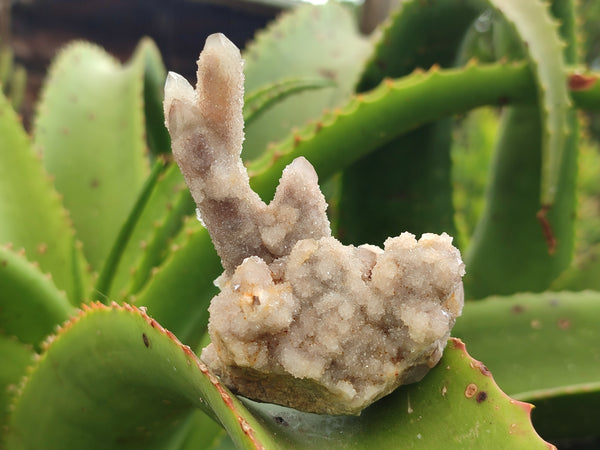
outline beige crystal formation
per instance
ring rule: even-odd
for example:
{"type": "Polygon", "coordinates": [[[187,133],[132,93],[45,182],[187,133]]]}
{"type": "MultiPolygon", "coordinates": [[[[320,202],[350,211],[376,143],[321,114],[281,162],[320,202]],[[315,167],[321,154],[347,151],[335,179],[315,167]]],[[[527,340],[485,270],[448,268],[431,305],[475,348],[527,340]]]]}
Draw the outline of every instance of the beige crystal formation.
{"type": "Polygon", "coordinates": [[[239,50],[221,34],[210,35],[198,62],[198,83],[195,91],[180,75],[170,73],[165,88],[165,117],[172,139],[173,152],[226,270],[216,282],[221,292],[211,301],[209,331],[212,343],[203,350],[201,358],[232,390],[252,399],[285,405],[304,411],[331,414],[355,414],[400,385],[419,381],[440,359],[451,329],[463,306],[462,278],[465,266],[449,235],[424,234],[418,242],[410,232],[385,240],[384,249],[370,245],[344,246],[332,236],[315,170],[305,158],[297,158],[284,170],[273,201],[267,206],[252,189],[240,157],[243,138],[243,66],[239,50]]]}

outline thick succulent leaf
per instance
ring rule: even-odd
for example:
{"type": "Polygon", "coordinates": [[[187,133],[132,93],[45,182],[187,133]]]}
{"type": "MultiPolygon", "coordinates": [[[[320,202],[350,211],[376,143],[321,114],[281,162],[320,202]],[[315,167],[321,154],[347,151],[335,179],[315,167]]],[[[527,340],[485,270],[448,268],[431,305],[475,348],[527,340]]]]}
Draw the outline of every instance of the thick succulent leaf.
{"type": "Polygon", "coordinates": [[[269,143],[284,138],[292,127],[303,125],[309,119],[317,118],[325,108],[334,108],[345,102],[358,78],[360,69],[371,48],[367,40],[360,36],[356,28],[354,17],[349,10],[334,1],[320,7],[306,6],[295,8],[258,34],[254,42],[247,47],[243,54],[245,62],[246,91],[250,93],[267,85],[295,77],[327,78],[335,81],[335,86],[292,96],[273,106],[247,128],[243,153],[244,159],[253,159],[262,154],[269,143]]]}
{"type": "Polygon", "coordinates": [[[4,96],[0,95],[0,244],[11,243],[16,249],[21,248],[25,249],[30,259],[39,263],[41,271],[51,273],[58,288],[65,291],[72,302],[80,302],[84,263],[81,252],[75,245],[73,228],[61,201],[43,167],[40,159],[33,153],[29,139],[13,109],[4,96]]]}
{"type": "Polygon", "coordinates": [[[132,247],[132,235],[142,227],[138,227],[141,217],[147,209],[148,204],[160,177],[165,168],[165,162],[157,160],[154,164],[150,174],[146,180],[135,203],[130,211],[128,216],[122,226],[104,263],[96,284],[94,292],[97,301],[108,297],[116,274],[120,265],[123,266],[124,253],[128,249],[132,247]]]}
{"type": "MultiPolygon", "coordinates": [[[[157,226],[157,222],[165,221],[165,216],[172,216],[173,195],[178,196],[178,189],[170,183],[163,182],[165,178],[171,179],[174,177],[164,177],[166,163],[159,159],[155,161],[153,167],[124,223],[121,228],[102,268],[93,295],[98,299],[112,299],[125,296],[124,290],[132,277],[135,263],[147,253],[156,254],[156,252],[147,250],[147,242],[157,226]],[[170,197],[165,200],[165,195],[170,197]]],[[[158,48],[151,39],[143,39],[135,50],[131,64],[143,71],[144,79],[143,93],[144,97],[144,113],[147,143],[152,155],[160,155],[170,151],[170,138],[164,124],[164,118],[162,105],[164,84],[166,73],[158,48]]],[[[181,221],[180,214],[175,213],[175,219],[181,221]]],[[[174,182],[183,185],[181,177],[174,182]]],[[[143,278],[138,274],[138,279],[143,278]]]]}
{"type": "Polygon", "coordinates": [[[113,291],[118,298],[134,295],[142,289],[151,277],[153,270],[160,266],[169,253],[169,245],[181,229],[185,218],[194,212],[195,205],[179,170],[175,164],[171,164],[162,172],[148,201],[137,223],[136,227],[120,260],[120,267],[115,276],[113,291]]]}
{"type": "Polygon", "coordinates": [[[540,1],[502,0],[492,0],[492,2],[509,22],[513,24],[522,40],[526,45],[527,53],[535,68],[542,123],[541,136],[542,151],[541,160],[541,180],[540,195],[542,204],[552,206],[559,188],[559,183],[565,176],[562,170],[566,150],[566,142],[569,131],[569,120],[570,100],[568,96],[563,51],[565,46],[561,40],[557,23],[551,17],[547,4],[540,1]]]}
{"type": "MultiPolygon", "coordinates": [[[[497,63],[489,65],[468,65],[464,68],[440,70],[435,68],[426,73],[418,72],[394,81],[386,80],[372,91],[352,97],[345,106],[323,114],[317,121],[306,125],[269,149],[264,155],[248,164],[252,187],[265,199],[272,198],[283,169],[296,157],[305,156],[315,167],[322,183],[341,170],[398,136],[425,123],[453,114],[461,114],[478,107],[517,104],[534,104],[536,100],[534,79],[528,67],[522,64],[497,63]],[[338,154],[343,154],[345,159],[339,160],[338,154]]],[[[575,69],[570,69],[571,91],[576,106],[592,111],[600,110],[600,73],[592,72],[581,73],[575,69]]]]}
{"type": "MultiPolygon", "coordinates": [[[[542,291],[548,288],[554,279],[568,266],[572,255],[574,218],[574,179],[563,179],[564,188],[558,195],[556,207],[549,211],[548,218],[553,219],[552,235],[544,234],[537,214],[540,209],[540,168],[541,150],[539,109],[533,106],[508,109],[504,114],[493,161],[492,171],[485,210],[476,228],[470,247],[464,258],[469,269],[465,277],[466,297],[479,298],[494,294],[502,295],[523,291],[542,291]],[[549,253],[549,239],[557,240],[555,248],[549,253]]],[[[573,167],[568,167],[574,175],[573,167]]],[[[572,155],[571,165],[575,162],[572,155]]]]}
{"type": "Polygon", "coordinates": [[[146,307],[149,313],[177,335],[186,344],[195,346],[205,332],[208,321],[208,307],[210,300],[218,291],[212,282],[222,273],[222,265],[206,230],[197,220],[189,220],[173,243],[171,254],[167,256],[163,264],[153,272],[145,287],[137,294],[129,299],[137,305],[146,307]]]}
{"type": "MultiPolygon", "coordinates": [[[[451,121],[444,119],[396,138],[367,157],[361,159],[344,171],[341,188],[339,234],[344,241],[356,244],[368,242],[380,245],[389,236],[396,236],[402,231],[409,231],[419,236],[425,232],[447,232],[454,236],[453,211],[450,162],[451,134],[451,121]]],[[[385,78],[397,78],[408,74],[418,68],[428,68],[434,65],[447,67],[453,64],[465,31],[478,14],[480,9],[468,3],[442,0],[426,3],[415,1],[403,2],[397,13],[393,15],[380,35],[375,52],[357,86],[359,92],[373,88],[385,78]]]]}
{"type": "Polygon", "coordinates": [[[575,253],[571,266],[560,275],[552,284],[551,289],[557,291],[563,290],[570,291],[579,291],[588,289],[600,291],[600,233],[600,216],[598,212],[598,201],[600,197],[600,186],[598,182],[598,175],[600,171],[600,147],[594,140],[583,138],[579,147],[577,189],[578,199],[577,216],[575,226],[576,230],[575,253]]]}
{"type": "Polygon", "coordinates": [[[396,236],[405,230],[419,236],[426,232],[455,234],[451,181],[450,158],[452,123],[450,119],[444,119],[422,127],[398,138],[348,168],[343,174],[342,191],[339,202],[339,219],[337,234],[342,242],[359,245],[366,242],[380,246],[390,236],[396,236]]]}
{"type": "Polygon", "coordinates": [[[596,71],[589,71],[575,70],[569,72],[568,80],[570,93],[576,107],[595,112],[600,111],[600,81],[600,72],[596,71]]]}
{"type": "Polygon", "coordinates": [[[542,154],[541,199],[543,204],[552,205],[558,189],[568,130],[568,112],[570,105],[565,78],[565,68],[563,56],[563,44],[560,39],[557,24],[553,21],[546,4],[540,1],[502,0],[473,0],[465,2],[458,2],[451,0],[437,0],[430,2],[413,1],[404,3],[393,25],[389,27],[381,38],[372,61],[359,84],[359,90],[371,88],[386,74],[404,70],[410,70],[417,65],[445,64],[444,57],[450,62],[457,53],[461,40],[475,14],[483,12],[486,7],[493,7],[514,27],[526,46],[527,54],[534,66],[542,120],[542,154]],[[428,49],[433,47],[435,51],[429,52],[430,58],[437,57],[428,61],[419,55],[428,53],[428,49]]]}
{"type": "Polygon", "coordinates": [[[417,0],[410,0],[404,2],[383,26],[375,46],[375,50],[366,66],[356,89],[359,92],[374,88],[386,77],[398,77],[407,75],[418,67],[426,69],[434,65],[451,66],[454,62],[465,33],[473,21],[484,9],[484,1],[475,1],[435,0],[424,2],[417,0]]]}
{"type": "Polygon", "coordinates": [[[208,372],[192,351],[142,311],[130,306],[108,308],[100,304],[95,304],[65,325],[33,368],[16,399],[5,438],[6,448],[63,448],[65,441],[77,448],[157,448],[169,438],[168,434],[186,417],[192,407],[201,409],[217,419],[226,429],[239,448],[317,448],[326,444],[328,448],[366,448],[395,446],[402,441],[408,446],[448,448],[483,447],[500,443],[509,448],[543,448],[545,444],[534,431],[529,420],[531,406],[510,399],[498,389],[488,370],[480,363],[470,358],[460,340],[451,340],[440,364],[421,382],[399,390],[367,410],[359,417],[335,417],[306,414],[275,406],[246,403],[258,415],[257,419],[208,372]]]}
{"type": "Polygon", "coordinates": [[[145,153],[143,95],[143,66],[135,63],[123,66],[99,48],[87,43],[77,42],[65,47],[55,60],[50,70],[35,123],[35,148],[42,152],[46,169],[55,177],[56,188],[64,197],[65,204],[71,213],[78,237],[84,243],[84,252],[93,268],[99,270],[117,234],[135,201],[149,171],[145,153]]]}
{"type": "Polygon", "coordinates": [[[483,364],[471,358],[460,340],[451,339],[441,361],[421,382],[400,388],[365,410],[359,417],[325,416],[298,412],[288,408],[245,401],[250,410],[260,417],[264,426],[289,448],[341,448],[345,449],[398,448],[510,448],[546,448],[546,443],[542,441],[531,426],[529,415],[532,406],[511,399],[498,389],[490,373],[483,364]]]}
{"type": "MultiPolygon", "coordinates": [[[[542,170],[540,179],[542,203],[549,206],[554,202],[559,183],[571,174],[564,169],[563,158],[569,124],[568,115],[569,102],[565,80],[561,43],[558,37],[557,26],[552,22],[545,5],[538,1],[503,0],[458,2],[446,0],[428,2],[414,1],[405,2],[384,30],[371,60],[357,88],[361,91],[372,88],[386,76],[393,77],[403,76],[417,67],[428,67],[433,64],[445,66],[451,65],[460,51],[460,45],[473,19],[487,7],[494,6],[518,32],[520,37],[527,43],[527,52],[534,65],[543,126],[539,131],[542,137],[542,170]]],[[[398,139],[353,165],[344,172],[341,204],[340,233],[347,232],[349,242],[382,242],[390,234],[382,229],[382,223],[395,230],[407,230],[418,233],[443,229],[453,233],[453,223],[446,218],[452,215],[451,186],[449,182],[450,160],[447,155],[451,138],[449,132],[443,133],[443,126],[436,126],[398,139]],[[359,220],[355,211],[364,211],[369,220],[359,220]],[[382,189],[380,179],[391,180],[382,189]],[[423,185],[439,194],[433,196],[423,185]],[[434,140],[435,155],[429,150],[434,140]],[[406,166],[415,170],[402,170],[406,166]],[[426,163],[431,160],[437,164],[426,163]]],[[[567,243],[565,255],[570,250],[567,243]]]]}
{"type": "Polygon", "coordinates": [[[577,25],[578,20],[583,18],[579,9],[577,0],[556,0],[550,3],[550,9],[552,16],[558,19],[558,24],[561,38],[564,42],[564,58],[567,64],[576,64],[582,54],[580,47],[580,40],[582,40],[582,36],[578,35],[577,25]]]}
{"type": "Polygon", "coordinates": [[[0,247],[0,334],[17,337],[23,343],[38,346],[45,337],[54,331],[55,325],[67,319],[73,308],[64,294],[57,289],[49,275],[45,275],[41,270],[26,259],[23,253],[16,253],[6,247],[0,247]]]}
{"type": "Polygon", "coordinates": [[[474,356],[485,361],[501,388],[514,398],[535,403],[534,423],[543,436],[555,438],[597,433],[596,413],[600,407],[600,329],[597,324],[600,313],[600,294],[592,291],[577,293],[518,294],[511,297],[493,297],[477,302],[468,302],[452,333],[469,343],[469,349],[474,356]]]}
{"type": "Polygon", "coordinates": [[[163,101],[163,97],[164,85],[167,73],[163,63],[159,49],[151,39],[147,38],[143,38],[138,45],[132,58],[132,64],[142,68],[144,75],[144,85],[143,89],[144,101],[144,111],[146,138],[149,150],[154,155],[158,155],[166,153],[170,153],[170,137],[164,124],[163,101]]]}
{"type": "Polygon", "coordinates": [[[402,134],[419,126],[454,113],[462,113],[479,106],[503,103],[535,103],[534,81],[528,68],[525,64],[505,64],[501,63],[484,66],[470,65],[463,68],[442,70],[434,68],[428,72],[417,72],[395,81],[387,80],[371,91],[354,96],[343,108],[324,114],[317,123],[307,125],[270,150],[266,155],[248,165],[252,187],[264,198],[271,198],[283,169],[288,164],[297,156],[305,156],[316,169],[321,182],[402,134]]]}
{"type": "Polygon", "coordinates": [[[25,95],[27,82],[27,74],[25,68],[19,64],[15,64],[13,52],[10,46],[7,42],[0,42],[0,82],[1,90],[9,100],[14,110],[17,111],[20,109],[25,95]]]}
{"type": "Polygon", "coordinates": [[[535,403],[535,409],[532,415],[533,424],[541,435],[556,442],[559,447],[561,442],[567,443],[574,440],[594,437],[593,442],[597,442],[599,434],[598,430],[597,413],[600,406],[600,382],[578,385],[571,385],[555,389],[543,390],[527,393],[527,401],[535,403]]]}
{"type": "Polygon", "coordinates": [[[489,169],[494,141],[498,126],[498,116],[492,108],[481,108],[470,113],[456,122],[453,146],[451,151],[452,163],[453,201],[456,209],[455,218],[458,232],[457,239],[460,248],[463,252],[468,246],[476,224],[484,208],[485,187],[488,181],[489,169]]]}
{"type": "Polygon", "coordinates": [[[334,86],[333,80],[325,78],[290,78],[272,83],[249,93],[245,96],[244,103],[244,119],[245,127],[247,127],[262,114],[274,105],[295,94],[306,91],[319,89],[334,86]]]}
{"type": "MultiPolygon", "coordinates": [[[[485,211],[476,229],[472,246],[465,259],[471,268],[465,280],[467,296],[479,298],[494,294],[504,295],[522,291],[542,291],[548,288],[556,277],[570,264],[574,247],[575,199],[578,145],[578,122],[575,111],[568,108],[568,101],[561,104],[557,98],[553,100],[547,97],[560,96],[567,87],[563,73],[555,74],[556,67],[545,67],[553,61],[544,59],[538,70],[539,83],[546,87],[537,95],[544,100],[535,108],[513,108],[506,111],[496,150],[485,211]],[[551,164],[557,171],[554,176],[547,173],[551,164]],[[549,182],[555,192],[549,198],[549,182]],[[549,87],[553,83],[561,86],[549,87]],[[556,103],[548,106],[549,101],[556,103]]],[[[573,44],[565,49],[565,57],[575,63],[575,37],[566,35],[565,39],[573,44]]],[[[538,30],[542,35],[557,26],[539,14],[542,25],[545,31],[538,30]]],[[[562,32],[571,32],[568,25],[574,18],[564,16],[562,32]]],[[[571,2],[562,2],[564,7],[556,9],[563,15],[573,10],[567,7],[571,2]]],[[[542,53],[550,51],[545,44],[537,44],[538,52],[542,53]]],[[[528,49],[534,61],[538,58],[533,49],[528,49]]],[[[516,23],[519,33],[525,25],[516,23]]],[[[548,36],[551,43],[559,38],[548,36]]]]}
{"type": "Polygon", "coordinates": [[[225,427],[239,448],[275,448],[271,436],[267,435],[236,398],[213,377],[191,350],[142,311],[127,305],[120,307],[115,304],[110,308],[96,303],[65,324],[33,367],[14,402],[9,424],[4,437],[5,449],[64,449],[67,442],[70,448],[101,449],[162,448],[171,439],[171,435],[195,407],[207,412],[225,427]]]}
{"type": "Polygon", "coordinates": [[[207,415],[200,411],[196,411],[192,415],[189,422],[185,427],[185,438],[179,448],[182,450],[224,450],[229,449],[233,450],[236,448],[225,430],[207,415]]]}
{"type": "Polygon", "coordinates": [[[552,284],[551,289],[556,291],[565,290],[580,291],[589,289],[594,290],[600,290],[600,258],[600,245],[596,244],[591,247],[587,248],[585,254],[575,260],[571,266],[557,277],[552,284]]]}
{"type": "Polygon", "coordinates": [[[24,375],[27,367],[32,363],[33,357],[33,352],[31,347],[25,345],[15,339],[4,336],[0,336],[0,354],[2,358],[2,364],[0,364],[0,427],[4,427],[7,421],[8,417],[11,395],[17,391],[17,387],[24,375]]]}

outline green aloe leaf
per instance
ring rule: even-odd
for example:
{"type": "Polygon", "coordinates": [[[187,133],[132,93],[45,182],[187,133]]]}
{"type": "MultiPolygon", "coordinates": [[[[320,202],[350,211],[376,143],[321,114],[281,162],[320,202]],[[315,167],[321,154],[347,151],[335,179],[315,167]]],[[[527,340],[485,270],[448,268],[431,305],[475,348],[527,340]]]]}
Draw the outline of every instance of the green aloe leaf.
{"type": "Polygon", "coordinates": [[[341,196],[339,202],[339,220],[337,232],[342,242],[359,245],[366,242],[381,246],[387,237],[398,235],[405,230],[419,236],[425,232],[438,233],[446,232],[454,236],[455,232],[451,182],[450,157],[452,122],[448,119],[443,119],[433,124],[426,125],[397,138],[351,166],[343,174],[341,196]]]}
{"type": "Polygon", "coordinates": [[[0,427],[4,427],[8,419],[10,401],[12,396],[17,390],[18,386],[26,372],[26,368],[33,362],[33,352],[30,346],[26,346],[14,338],[0,335],[0,355],[2,355],[2,363],[0,366],[0,427]]]}
{"type": "Polygon", "coordinates": [[[211,375],[192,352],[141,310],[128,306],[94,304],[65,325],[33,368],[15,400],[5,439],[6,448],[63,448],[65,441],[78,448],[160,448],[194,408],[205,411],[223,425],[239,448],[317,448],[326,444],[328,448],[365,448],[397,446],[401,442],[408,446],[430,448],[437,446],[448,448],[483,447],[500,443],[508,448],[542,448],[546,445],[533,430],[529,417],[531,406],[512,400],[499,390],[487,369],[468,355],[461,340],[450,340],[442,361],[422,382],[400,389],[363,412],[360,417],[335,417],[301,413],[286,408],[244,401],[256,417],[211,375]]]}
{"type": "Polygon", "coordinates": [[[447,67],[453,65],[464,35],[472,22],[485,8],[485,2],[475,0],[459,2],[452,0],[433,0],[426,3],[414,0],[404,2],[384,25],[375,45],[375,50],[362,74],[356,90],[360,92],[371,89],[377,85],[386,77],[398,77],[407,75],[416,68],[427,69],[436,64],[447,67]]]}
{"type": "Polygon", "coordinates": [[[157,269],[169,254],[169,246],[183,227],[184,219],[194,212],[195,205],[179,170],[176,164],[170,164],[161,174],[148,201],[124,252],[120,261],[120,267],[115,276],[113,291],[118,298],[124,298],[138,293],[152,276],[152,271],[157,269]]]}
{"type": "Polygon", "coordinates": [[[171,330],[186,344],[194,346],[205,333],[208,320],[208,306],[211,298],[218,292],[213,282],[222,272],[222,266],[206,229],[197,221],[193,219],[188,221],[174,241],[171,252],[153,273],[142,291],[129,298],[137,305],[146,307],[149,313],[171,330]]]}
{"type": "Polygon", "coordinates": [[[154,164],[150,174],[146,180],[142,189],[127,218],[121,228],[105,261],[97,281],[94,292],[97,301],[108,297],[118,268],[122,263],[123,255],[127,248],[131,246],[132,237],[152,195],[160,176],[164,170],[166,165],[163,161],[157,160],[154,164]]]}
{"type": "Polygon", "coordinates": [[[598,433],[596,416],[600,403],[600,381],[592,383],[579,385],[570,385],[559,388],[531,392],[527,394],[527,401],[534,403],[536,407],[532,415],[532,420],[537,431],[547,438],[556,441],[558,446],[563,442],[567,443],[579,440],[584,441],[590,437],[597,439],[598,433]]]}
{"type": "Polygon", "coordinates": [[[182,450],[195,450],[199,449],[208,450],[225,450],[229,449],[233,450],[236,448],[225,430],[207,415],[199,411],[195,411],[192,415],[184,431],[185,437],[179,448],[182,450]]]}
{"type": "Polygon", "coordinates": [[[518,104],[531,104],[535,102],[534,82],[529,68],[524,64],[497,63],[483,66],[469,65],[463,68],[442,70],[434,68],[427,72],[416,72],[397,80],[387,80],[371,91],[356,95],[343,107],[333,112],[326,113],[315,123],[308,124],[275,146],[263,156],[248,165],[252,187],[264,198],[272,198],[283,168],[298,156],[305,156],[316,169],[321,182],[404,133],[424,124],[454,114],[463,113],[480,106],[493,105],[507,101],[518,104]],[[343,154],[343,160],[335,155],[343,154]]]}
{"type": "Polygon", "coordinates": [[[95,303],[65,324],[33,367],[14,402],[7,430],[4,434],[4,449],[30,448],[61,449],[68,443],[69,448],[103,449],[162,448],[194,408],[207,412],[227,429],[239,448],[257,448],[259,443],[268,448],[275,448],[271,436],[267,435],[236,398],[213,377],[189,348],[181,344],[173,334],[163,328],[141,310],[127,305],[120,307],[114,304],[111,308],[95,303]]]}
{"type": "Polygon", "coordinates": [[[578,69],[569,72],[568,78],[569,82],[570,94],[577,107],[583,109],[594,112],[600,111],[600,72],[596,71],[586,71],[578,69]]]}
{"type": "Polygon", "coordinates": [[[558,32],[558,26],[551,16],[545,3],[540,1],[502,0],[474,0],[463,2],[448,0],[437,0],[425,3],[416,0],[404,3],[396,19],[397,25],[389,27],[382,38],[371,63],[359,84],[359,90],[372,87],[386,74],[421,65],[428,67],[433,63],[443,64],[457,55],[460,43],[474,14],[484,12],[486,7],[493,7],[515,28],[521,40],[526,43],[526,53],[533,64],[540,104],[541,121],[544,125],[542,131],[542,151],[541,202],[545,205],[552,205],[557,192],[565,150],[565,142],[568,131],[568,114],[570,103],[565,80],[564,46],[558,32]],[[418,56],[433,47],[436,51],[430,53],[429,60],[418,56]],[[411,39],[395,39],[405,34],[411,39]],[[431,58],[437,54],[441,59],[431,58]]]}
{"type": "Polygon", "coordinates": [[[321,89],[325,87],[330,87],[334,86],[334,82],[326,78],[290,78],[273,83],[257,89],[246,95],[244,101],[244,121],[246,128],[262,114],[274,105],[295,94],[311,90],[321,89]]]}
{"type": "Polygon", "coordinates": [[[263,420],[263,424],[291,448],[342,448],[346,449],[377,448],[442,448],[446,449],[483,448],[547,448],[547,444],[536,434],[531,425],[529,416],[532,406],[508,398],[496,385],[490,373],[483,364],[471,358],[460,340],[450,339],[442,360],[421,382],[402,387],[365,410],[359,417],[324,416],[297,412],[288,408],[245,401],[249,408],[263,420]]]}
{"type": "MultiPolygon", "coordinates": [[[[86,284],[83,269],[85,265],[81,252],[75,244],[73,227],[57,193],[53,188],[50,179],[44,170],[40,159],[32,150],[31,143],[18,117],[5,97],[0,93],[0,244],[12,244],[15,249],[23,248],[27,253],[29,259],[38,263],[43,272],[52,274],[56,286],[67,293],[68,298],[74,303],[79,303],[81,299],[82,284],[86,284]]],[[[14,301],[5,298],[5,294],[0,290],[0,297],[5,301],[14,301]]]]}
{"type": "MultiPolygon", "coordinates": [[[[533,65],[540,104],[539,114],[543,125],[540,129],[542,156],[539,194],[544,212],[554,203],[559,187],[563,187],[565,177],[572,178],[566,167],[573,167],[568,162],[564,163],[569,127],[574,128],[569,116],[570,101],[568,97],[562,53],[563,47],[558,35],[558,28],[548,13],[546,5],[538,1],[502,0],[460,2],[445,0],[425,2],[415,0],[405,2],[383,31],[373,57],[357,87],[358,91],[371,89],[385,77],[402,76],[419,67],[428,67],[434,64],[451,66],[460,52],[461,43],[472,21],[487,7],[493,6],[517,31],[519,38],[526,42],[527,53],[533,65]]],[[[344,173],[341,205],[340,232],[347,234],[350,242],[382,242],[390,233],[384,227],[418,233],[443,230],[453,232],[449,156],[451,133],[440,124],[400,138],[350,167],[344,173]],[[384,188],[377,180],[390,180],[384,188]]],[[[562,241],[562,216],[552,215],[544,220],[554,223],[562,241]]],[[[565,254],[571,249],[566,241],[565,254]]]]}
{"type": "MultiPolygon", "coordinates": [[[[25,68],[19,64],[15,64],[13,52],[9,44],[0,40],[0,79],[1,91],[9,99],[12,106],[15,111],[19,111],[23,102],[26,90],[27,80],[27,74],[25,68]]],[[[3,32],[3,38],[7,34],[3,32]]]]}
{"type": "Polygon", "coordinates": [[[84,252],[95,271],[100,269],[124,220],[136,199],[149,170],[145,153],[143,87],[144,67],[135,61],[124,67],[101,49],[88,43],[78,42],[69,45],[61,51],[51,67],[36,119],[34,136],[35,148],[42,152],[46,169],[55,177],[56,188],[64,197],[64,203],[70,212],[79,238],[84,243],[84,252]]]}
{"type": "Polygon", "coordinates": [[[457,224],[459,248],[464,251],[468,246],[475,227],[485,205],[484,201],[486,184],[488,180],[490,162],[498,127],[498,116],[493,108],[481,108],[471,112],[465,117],[458,120],[451,152],[452,164],[453,201],[456,209],[455,218],[457,224]]]}
{"type": "Polygon", "coordinates": [[[477,302],[468,302],[452,333],[469,343],[469,349],[475,357],[484,361],[493,374],[500,387],[514,398],[535,403],[534,423],[543,436],[554,438],[597,434],[596,412],[600,406],[600,330],[597,325],[600,314],[600,293],[590,291],[578,293],[519,294],[509,297],[493,297],[477,302]]]}
{"type": "Polygon", "coordinates": [[[535,68],[540,106],[542,129],[541,185],[540,189],[541,203],[548,206],[553,205],[559,187],[559,183],[564,176],[561,170],[565,156],[567,135],[574,130],[569,130],[569,112],[571,105],[567,90],[565,63],[563,54],[564,45],[561,40],[557,24],[553,19],[546,4],[540,1],[494,0],[494,4],[509,22],[514,25],[520,37],[526,44],[527,53],[535,68]]]}
{"type": "Polygon", "coordinates": [[[56,288],[50,276],[42,273],[40,269],[27,260],[23,253],[16,253],[6,247],[0,247],[0,333],[9,336],[16,336],[21,342],[39,347],[43,339],[54,331],[54,327],[68,318],[73,309],[65,295],[56,288]]]}
{"type": "MultiPolygon", "coordinates": [[[[381,244],[389,236],[397,235],[402,231],[409,231],[417,235],[428,232],[455,234],[453,214],[450,156],[452,132],[450,119],[443,117],[435,123],[427,124],[395,139],[366,157],[356,162],[343,172],[339,232],[344,241],[356,244],[366,242],[381,244]]],[[[481,10],[467,2],[439,0],[426,3],[415,1],[404,2],[386,24],[377,41],[375,51],[356,88],[359,93],[373,88],[385,78],[396,78],[404,76],[419,68],[452,66],[466,30],[481,10]]]]}
{"type": "Polygon", "coordinates": [[[305,124],[308,120],[317,118],[325,108],[334,108],[344,103],[351,93],[361,71],[361,62],[365,60],[371,48],[369,42],[358,33],[354,18],[349,10],[335,1],[319,7],[311,6],[299,7],[284,15],[266,29],[258,33],[254,41],[243,51],[246,92],[250,93],[267,85],[293,78],[325,78],[335,82],[335,86],[312,92],[306,91],[290,97],[274,105],[247,127],[243,153],[244,159],[253,159],[263,154],[268,145],[287,136],[291,128],[305,124]]]}
{"type": "MultiPolygon", "coordinates": [[[[473,243],[465,258],[471,270],[465,279],[467,297],[481,298],[494,294],[505,295],[523,291],[542,291],[548,288],[556,277],[570,264],[574,247],[575,201],[578,143],[578,122],[575,111],[569,108],[569,101],[561,103],[554,96],[562,97],[567,88],[563,65],[551,59],[543,59],[538,53],[543,54],[553,48],[563,50],[558,34],[550,36],[550,29],[558,29],[545,10],[538,18],[544,24],[533,27],[542,35],[547,34],[547,44],[537,44],[537,52],[528,47],[531,58],[538,64],[538,89],[543,86],[542,92],[538,92],[540,102],[537,108],[528,107],[512,108],[505,111],[496,150],[485,210],[475,231],[473,243]],[[549,195],[550,184],[553,191],[551,201],[549,195]],[[556,168],[557,176],[548,174],[556,168]],[[536,57],[544,60],[536,62],[536,57]],[[520,230],[516,234],[510,230],[520,230]]],[[[574,44],[564,49],[566,58],[573,62],[574,44]]],[[[568,42],[574,42],[575,36],[566,36],[568,42]]],[[[524,28],[525,24],[516,23],[517,29],[524,28]]],[[[570,23],[567,17],[562,23],[570,23]]]]}
{"type": "Polygon", "coordinates": [[[145,122],[146,138],[149,150],[154,155],[170,153],[170,137],[164,123],[163,105],[162,107],[164,85],[167,73],[162,60],[160,52],[154,41],[148,38],[143,38],[138,45],[133,55],[131,64],[142,68],[144,76],[144,85],[143,89],[144,103],[144,116],[145,122]]]}
{"type": "Polygon", "coordinates": [[[494,294],[503,295],[525,290],[543,291],[564,267],[564,258],[570,258],[569,247],[561,245],[559,255],[548,255],[548,245],[536,216],[540,208],[540,166],[541,150],[539,109],[535,106],[509,108],[504,114],[499,133],[500,137],[495,148],[485,210],[475,230],[471,246],[464,257],[469,270],[465,277],[465,289],[467,297],[480,298],[494,294]]]}

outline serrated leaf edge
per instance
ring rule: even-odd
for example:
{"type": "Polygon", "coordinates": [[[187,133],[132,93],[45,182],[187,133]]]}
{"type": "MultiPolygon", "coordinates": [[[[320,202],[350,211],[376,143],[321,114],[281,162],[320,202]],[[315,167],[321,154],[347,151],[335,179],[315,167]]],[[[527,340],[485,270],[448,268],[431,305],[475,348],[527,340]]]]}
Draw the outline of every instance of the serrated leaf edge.
{"type": "Polygon", "coordinates": [[[72,327],[89,314],[100,311],[118,310],[142,317],[149,326],[165,336],[180,348],[188,360],[194,363],[199,371],[207,378],[214,387],[227,407],[234,415],[240,428],[257,450],[264,450],[265,448],[256,435],[255,431],[245,418],[237,412],[231,394],[210,371],[206,365],[200,360],[190,347],[180,342],[178,338],[170,331],[161,326],[156,320],[149,316],[144,307],[137,307],[128,303],[119,304],[112,301],[109,306],[97,301],[87,304],[83,304],[71,318],[61,325],[57,326],[55,334],[48,336],[41,346],[42,350],[41,354],[34,354],[34,364],[28,367],[24,376],[16,389],[9,407],[9,412],[15,409],[21,395],[29,379],[46,356],[49,349],[56,342],[72,327]]]}
{"type": "Polygon", "coordinates": [[[504,392],[496,382],[491,371],[480,361],[475,359],[469,354],[463,341],[458,338],[451,337],[448,343],[448,347],[463,352],[466,357],[468,358],[470,367],[474,370],[478,370],[483,376],[489,377],[498,391],[502,395],[513,405],[520,408],[526,412],[531,429],[548,448],[552,450],[556,450],[556,447],[552,444],[544,440],[537,432],[534,427],[532,422],[531,413],[535,406],[530,403],[515,399],[504,392]]]}

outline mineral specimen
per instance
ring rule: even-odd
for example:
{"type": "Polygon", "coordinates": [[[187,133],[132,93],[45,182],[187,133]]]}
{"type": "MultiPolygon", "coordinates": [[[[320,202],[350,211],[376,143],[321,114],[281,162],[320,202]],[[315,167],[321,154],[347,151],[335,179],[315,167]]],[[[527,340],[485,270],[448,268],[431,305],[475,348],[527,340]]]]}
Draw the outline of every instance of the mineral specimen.
{"type": "Polygon", "coordinates": [[[452,238],[447,235],[424,234],[418,241],[409,233],[385,240],[384,249],[371,245],[344,246],[332,236],[315,170],[305,158],[297,158],[284,170],[273,201],[267,206],[251,188],[240,155],[243,139],[243,63],[238,49],[220,33],[209,37],[199,59],[196,91],[178,74],[170,73],[165,88],[164,110],[174,155],[195,200],[202,219],[221,258],[225,271],[215,282],[222,291],[211,301],[209,331],[212,343],[203,350],[201,358],[232,390],[252,399],[285,405],[305,411],[329,414],[356,414],[400,385],[419,381],[440,359],[453,325],[463,306],[462,278],[465,269],[458,250],[451,245],[452,238]]]}

